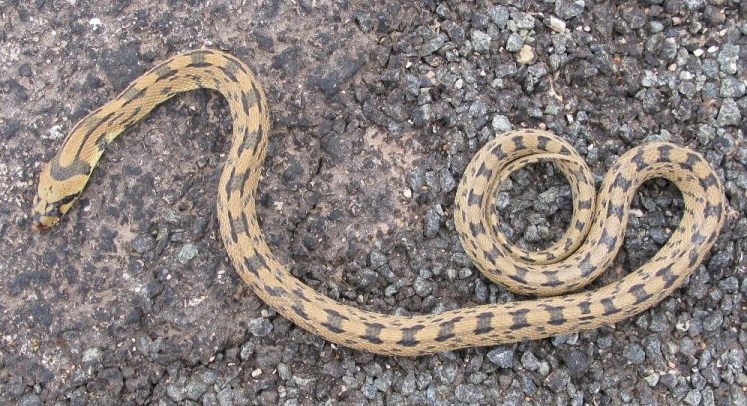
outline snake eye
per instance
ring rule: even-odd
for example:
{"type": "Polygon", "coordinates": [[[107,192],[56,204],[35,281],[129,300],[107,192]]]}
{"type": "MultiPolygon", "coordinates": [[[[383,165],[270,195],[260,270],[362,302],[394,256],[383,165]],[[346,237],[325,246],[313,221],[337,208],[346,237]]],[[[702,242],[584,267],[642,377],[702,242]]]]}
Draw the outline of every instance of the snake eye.
{"type": "Polygon", "coordinates": [[[57,202],[51,203],[47,208],[45,215],[49,217],[52,217],[57,218],[61,217],[63,213],[62,214],[60,207],[61,207],[61,203],[62,202],[58,201],[57,202]]]}

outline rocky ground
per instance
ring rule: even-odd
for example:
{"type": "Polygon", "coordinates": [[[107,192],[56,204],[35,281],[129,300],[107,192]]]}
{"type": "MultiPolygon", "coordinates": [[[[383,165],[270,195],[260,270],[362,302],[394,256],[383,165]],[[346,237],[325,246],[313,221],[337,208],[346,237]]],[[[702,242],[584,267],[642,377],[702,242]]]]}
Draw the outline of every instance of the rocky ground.
{"type": "MultiPolygon", "coordinates": [[[[320,0],[168,1],[0,0],[0,305],[0,398],[9,404],[32,405],[457,404],[650,404],[723,405],[747,404],[745,283],[747,148],[745,141],[747,101],[747,3],[730,0],[656,0],[617,2],[550,0],[494,5],[487,2],[320,0]],[[457,307],[520,299],[481,276],[462,252],[451,217],[456,184],[474,151],[494,134],[521,127],[547,128],[573,142],[599,178],[625,150],[648,140],[663,139],[698,150],[708,158],[724,181],[731,208],[728,220],[710,256],[684,288],[649,311],[616,325],[582,333],[511,345],[469,349],[416,358],[382,357],[334,346],[298,328],[263,304],[236,276],[220,241],[214,209],[216,190],[231,124],[223,98],[204,90],[171,99],[110,147],[82,198],[58,228],[44,234],[29,232],[29,211],[41,162],[51,158],[73,123],[108,100],[149,67],[181,51],[202,47],[226,49],[254,67],[270,98],[274,127],[262,184],[259,217],[272,249],[307,283],[331,297],[359,307],[392,314],[429,313],[457,307]]],[[[540,248],[561,234],[569,219],[570,188],[551,166],[536,165],[515,174],[498,196],[504,231],[518,244],[540,248]]],[[[666,181],[653,181],[639,191],[624,248],[600,285],[647,261],[666,239],[682,213],[682,199],[666,181]]]]}

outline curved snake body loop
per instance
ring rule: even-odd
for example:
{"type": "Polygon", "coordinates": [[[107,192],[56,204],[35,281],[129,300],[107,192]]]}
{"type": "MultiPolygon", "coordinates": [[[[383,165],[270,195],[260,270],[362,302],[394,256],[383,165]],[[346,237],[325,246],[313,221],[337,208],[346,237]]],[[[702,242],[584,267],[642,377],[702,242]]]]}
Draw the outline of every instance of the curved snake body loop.
{"type": "Polygon", "coordinates": [[[667,143],[649,143],[633,149],[621,156],[604,178],[596,203],[593,177],[580,156],[568,143],[548,132],[536,130],[517,130],[491,140],[479,151],[467,167],[456,194],[455,224],[465,250],[488,278],[516,292],[539,297],[535,299],[462,308],[438,314],[392,316],[361,310],[332,300],[302,283],[273,255],[265,241],[256,218],[255,197],[270,130],[269,112],[265,95],[251,70],[236,57],[214,50],[196,50],[176,56],[138,78],[116,98],[80,121],[70,132],[58,154],[42,170],[33,210],[33,224],[37,229],[53,226],[80,195],[107,144],[159,104],[178,93],[200,88],[215,89],[227,98],[233,122],[233,142],[218,186],[217,211],[222,239],[236,270],[257,295],[283,315],[305,329],[344,346],[390,355],[419,355],[472,346],[482,346],[540,338],[613,324],[654,305],[679,287],[703,259],[716,240],[726,209],[721,183],[704,158],[695,152],[667,143]],[[542,160],[550,160],[564,173],[572,187],[574,215],[568,230],[556,244],[540,252],[529,252],[512,245],[496,230],[495,189],[514,169],[542,160]],[[656,176],[671,180],[681,191],[685,205],[681,221],[666,243],[649,262],[617,281],[593,290],[581,290],[610,265],[622,244],[631,200],[641,183],[656,176]]]}

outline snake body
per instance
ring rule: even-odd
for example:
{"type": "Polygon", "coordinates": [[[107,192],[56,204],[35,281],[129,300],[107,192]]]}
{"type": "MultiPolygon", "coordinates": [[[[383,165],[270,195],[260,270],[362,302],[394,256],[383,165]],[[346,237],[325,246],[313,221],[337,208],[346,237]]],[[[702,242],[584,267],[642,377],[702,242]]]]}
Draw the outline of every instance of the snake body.
{"type": "Polygon", "coordinates": [[[518,130],[496,137],[481,148],[466,169],[456,192],[455,223],[463,246],[478,268],[492,281],[503,284],[515,292],[536,297],[527,300],[462,308],[437,314],[394,316],[365,311],[334,301],[299,281],[272,253],[261,232],[255,212],[255,199],[270,128],[269,111],[263,89],[250,69],[240,59],[216,50],[196,50],[172,57],[135,80],[120,95],[78,122],[71,130],[58,154],[42,168],[32,215],[34,228],[53,227],[79,196],[106,147],[115,137],[148,114],[155,106],[178,93],[200,88],[214,89],[227,98],[233,122],[233,140],[218,187],[217,212],[222,240],[238,273],[261,299],[299,326],[336,344],[386,355],[418,355],[462,348],[535,339],[612,324],[649,308],[676,290],[702,261],[715,242],[727,208],[721,182],[702,155],[669,143],[647,143],[624,153],[605,176],[597,198],[591,173],[571,144],[548,132],[536,130],[518,130]],[[539,252],[525,251],[507,242],[505,237],[496,231],[495,195],[497,186],[515,169],[539,161],[551,161],[564,173],[572,187],[574,216],[566,234],[550,248],[539,252]],[[655,177],[667,178],[680,189],[685,205],[680,223],[667,242],[651,260],[619,280],[593,290],[581,290],[609,266],[622,245],[631,200],[641,183],[655,177]]]}

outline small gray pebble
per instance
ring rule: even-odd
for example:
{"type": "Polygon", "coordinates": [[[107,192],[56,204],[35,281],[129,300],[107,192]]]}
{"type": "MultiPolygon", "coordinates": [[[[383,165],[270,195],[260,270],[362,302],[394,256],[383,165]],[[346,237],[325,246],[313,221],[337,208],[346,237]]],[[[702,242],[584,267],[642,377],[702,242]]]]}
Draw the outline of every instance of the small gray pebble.
{"type": "Polygon", "coordinates": [[[424,236],[429,239],[436,237],[440,228],[441,218],[437,211],[433,209],[429,209],[426,213],[425,217],[424,228],[424,236]]]}
{"type": "Polygon", "coordinates": [[[486,33],[478,30],[474,30],[471,34],[473,49],[476,53],[484,53],[490,50],[490,42],[492,41],[492,37],[486,33]]]}
{"type": "Polygon", "coordinates": [[[739,57],[740,50],[740,46],[735,44],[726,43],[722,45],[721,49],[718,54],[717,59],[721,72],[728,75],[734,75],[737,71],[737,61],[739,57]]]}
{"type": "Polygon", "coordinates": [[[387,370],[379,376],[374,380],[374,386],[380,391],[384,392],[388,392],[392,384],[392,380],[393,376],[392,370],[387,370]]]}
{"type": "Polygon", "coordinates": [[[143,234],[138,235],[132,240],[131,245],[134,250],[138,253],[142,254],[151,250],[156,247],[156,242],[154,238],[149,234],[143,234]]]}
{"type": "Polygon", "coordinates": [[[460,370],[455,364],[451,363],[445,363],[436,367],[436,373],[440,381],[447,384],[450,384],[454,382],[459,374],[460,370]]]}
{"type": "Polygon", "coordinates": [[[734,99],[730,98],[724,98],[718,113],[717,120],[717,124],[721,126],[727,126],[731,125],[735,126],[739,126],[741,122],[741,114],[738,106],[734,99]]]}
{"type": "Polygon", "coordinates": [[[696,11],[702,9],[705,4],[705,0],[684,0],[684,2],[688,9],[692,11],[696,11]]]}
{"type": "Polygon", "coordinates": [[[475,279],[475,285],[474,289],[475,293],[475,300],[479,303],[485,303],[488,301],[489,293],[489,289],[487,285],[480,279],[475,279]]]}
{"type": "Polygon", "coordinates": [[[711,272],[719,272],[724,269],[732,263],[733,256],[732,253],[726,250],[724,250],[719,252],[712,256],[708,263],[707,269],[711,272]]]}
{"type": "Polygon", "coordinates": [[[536,371],[540,367],[540,363],[536,356],[532,352],[528,351],[522,355],[521,359],[521,363],[523,367],[530,371],[536,371]]]}
{"type": "Polygon", "coordinates": [[[735,276],[731,276],[718,282],[718,286],[723,292],[732,294],[733,293],[737,293],[739,289],[739,280],[735,276]]]}
{"type": "Polygon", "coordinates": [[[413,171],[407,174],[406,180],[410,188],[414,191],[418,191],[422,189],[425,184],[423,173],[419,171],[413,171]]]}
{"type": "Polygon", "coordinates": [[[511,33],[508,38],[506,42],[506,50],[510,52],[518,52],[524,44],[524,42],[520,35],[515,33],[511,33]]]}
{"type": "Polygon", "coordinates": [[[43,406],[43,402],[41,400],[38,395],[32,393],[25,396],[20,400],[19,405],[22,406],[43,406]]]}
{"type": "Polygon", "coordinates": [[[483,400],[484,396],[482,392],[480,387],[473,384],[466,384],[464,383],[457,386],[454,392],[454,397],[459,403],[466,404],[479,404],[483,400]]]}
{"type": "Polygon", "coordinates": [[[716,310],[710,315],[703,319],[703,327],[705,331],[711,332],[716,330],[722,325],[723,321],[723,316],[720,310],[716,310]]]}
{"type": "Polygon", "coordinates": [[[684,397],[684,402],[692,406],[696,406],[700,404],[701,402],[702,396],[699,390],[694,389],[690,391],[689,391],[685,398],[684,397]]]}
{"type": "Polygon", "coordinates": [[[446,38],[440,35],[438,35],[425,43],[421,49],[421,56],[427,56],[437,51],[443,47],[446,42],[446,38]]]}
{"type": "Polygon", "coordinates": [[[413,371],[409,371],[407,375],[403,378],[401,386],[400,391],[403,395],[408,396],[414,393],[416,389],[416,380],[413,371]]]}
{"type": "Polygon", "coordinates": [[[495,115],[492,120],[491,125],[496,134],[504,133],[512,130],[512,126],[508,118],[504,115],[495,115]]]}
{"type": "Polygon", "coordinates": [[[271,332],[273,328],[272,323],[268,319],[262,318],[256,318],[248,321],[247,328],[248,332],[254,336],[261,337],[267,336],[271,332]]]}
{"type": "Polygon", "coordinates": [[[612,337],[608,335],[602,335],[597,338],[597,346],[598,346],[602,349],[606,349],[612,346],[612,337]]]}
{"type": "Polygon", "coordinates": [[[254,352],[254,351],[256,344],[252,341],[248,341],[241,346],[239,355],[242,360],[248,360],[254,352]]]}
{"type": "Polygon", "coordinates": [[[549,374],[545,380],[545,382],[550,389],[557,393],[558,393],[566,389],[571,380],[571,376],[564,370],[555,370],[549,374]]]}
{"type": "Polygon", "coordinates": [[[555,2],[555,14],[559,17],[565,20],[569,20],[582,14],[584,10],[584,2],[576,2],[568,0],[559,0],[555,2]]]}
{"type": "Polygon", "coordinates": [[[182,264],[185,264],[194,258],[198,253],[198,249],[196,245],[191,243],[188,243],[183,245],[179,252],[177,256],[178,261],[182,264]]]}
{"type": "Polygon", "coordinates": [[[488,15],[493,23],[500,29],[503,29],[506,25],[508,21],[510,16],[509,10],[506,6],[498,5],[488,10],[488,15]]]}
{"type": "Polygon", "coordinates": [[[569,350],[561,353],[561,357],[563,361],[568,369],[569,374],[573,377],[577,378],[585,374],[589,367],[589,363],[587,359],[586,354],[578,350],[569,350]]]}
{"type": "Polygon", "coordinates": [[[743,81],[733,76],[728,76],[722,79],[720,90],[720,96],[727,98],[734,98],[736,99],[744,95],[747,87],[743,81]]]}
{"type": "Polygon", "coordinates": [[[658,373],[654,372],[644,377],[644,379],[648,384],[650,387],[654,387],[658,384],[659,380],[659,376],[658,373]]]}
{"type": "Polygon", "coordinates": [[[413,288],[418,296],[425,297],[431,294],[433,290],[432,285],[428,281],[418,276],[413,284],[413,288]]]}
{"type": "Polygon", "coordinates": [[[380,251],[373,250],[368,256],[368,260],[371,265],[371,269],[378,269],[385,265],[387,261],[386,255],[385,255],[380,251]]]}
{"type": "Polygon", "coordinates": [[[448,193],[456,187],[456,182],[449,170],[445,169],[440,172],[440,186],[442,191],[448,193]]]}
{"type": "Polygon", "coordinates": [[[514,353],[513,349],[504,347],[502,346],[498,346],[492,350],[487,353],[487,357],[491,362],[499,367],[504,369],[511,368],[513,361],[514,353]]]}
{"type": "Polygon", "coordinates": [[[645,353],[642,347],[635,343],[633,343],[626,346],[623,350],[623,355],[626,359],[632,363],[637,365],[642,364],[645,359],[645,353]]]}

